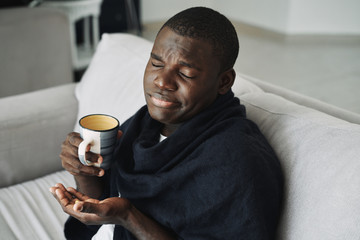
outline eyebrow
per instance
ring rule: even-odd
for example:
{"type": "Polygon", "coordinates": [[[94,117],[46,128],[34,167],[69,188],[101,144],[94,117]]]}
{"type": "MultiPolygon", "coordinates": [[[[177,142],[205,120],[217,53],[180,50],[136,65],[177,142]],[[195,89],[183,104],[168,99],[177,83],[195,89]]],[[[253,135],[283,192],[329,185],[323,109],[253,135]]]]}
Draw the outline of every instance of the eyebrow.
{"type": "Polygon", "coordinates": [[[187,63],[188,62],[180,61],[179,63],[184,66],[191,68],[198,69],[195,65],[187,63]]]}
{"type": "Polygon", "coordinates": [[[162,58],[159,56],[153,53],[151,53],[151,57],[157,60],[162,61],[162,58]]]}
{"type": "MultiPolygon", "coordinates": [[[[188,63],[184,61],[179,61],[179,64],[185,66],[189,68],[193,68],[197,70],[201,70],[200,68],[193,64],[188,63]]],[[[155,60],[162,61],[163,61],[162,57],[155,54],[156,53],[151,53],[151,57],[155,59],[155,60]]]]}

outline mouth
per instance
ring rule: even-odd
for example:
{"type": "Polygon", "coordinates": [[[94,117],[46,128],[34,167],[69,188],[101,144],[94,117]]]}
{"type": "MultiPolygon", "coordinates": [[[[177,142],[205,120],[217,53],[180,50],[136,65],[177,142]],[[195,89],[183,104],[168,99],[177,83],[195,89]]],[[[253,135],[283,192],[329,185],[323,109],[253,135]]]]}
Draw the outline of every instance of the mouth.
{"type": "Polygon", "coordinates": [[[154,106],[161,108],[170,108],[175,107],[179,105],[179,102],[173,101],[166,98],[160,95],[155,94],[153,95],[149,95],[151,101],[154,106]]]}

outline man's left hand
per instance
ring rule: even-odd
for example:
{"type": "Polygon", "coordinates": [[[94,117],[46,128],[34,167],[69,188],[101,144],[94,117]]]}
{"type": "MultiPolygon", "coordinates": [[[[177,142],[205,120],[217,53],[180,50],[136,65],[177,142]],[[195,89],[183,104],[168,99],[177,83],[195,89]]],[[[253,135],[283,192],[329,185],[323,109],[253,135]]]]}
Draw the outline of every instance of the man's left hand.
{"type": "Polygon", "coordinates": [[[70,187],[66,188],[61,184],[59,183],[49,189],[53,195],[57,200],[61,206],[64,212],[74,217],[80,221],[87,225],[115,224],[120,224],[126,221],[127,216],[130,209],[132,205],[128,200],[123,198],[117,197],[108,198],[102,201],[95,199],[93,199],[85,195],[70,187]]]}

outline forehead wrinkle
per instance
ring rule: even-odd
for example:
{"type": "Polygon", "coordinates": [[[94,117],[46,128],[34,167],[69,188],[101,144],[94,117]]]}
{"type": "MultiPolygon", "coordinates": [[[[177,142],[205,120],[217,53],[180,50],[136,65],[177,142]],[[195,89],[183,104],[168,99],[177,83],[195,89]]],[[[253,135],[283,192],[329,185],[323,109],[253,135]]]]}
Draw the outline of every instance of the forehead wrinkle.
{"type": "Polygon", "coordinates": [[[157,42],[154,49],[153,48],[152,56],[156,59],[161,61],[165,61],[167,59],[171,61],[174,61],[180,65],[191,68],[201,71],[201,69],[197,63],[202,60],[198,58],[198,54],[194,54],[194,51],[199,51],[199,49],[193,49],[193,46],[188,42],[183,39],[179,39],[178,37],[174,37],[170,37],[172,41],[163,42],[161,41],[157,42]]]}
{"type": "Polygon", "coordinates": [[[178,55],[178,63],[183,66],[190,68],[195,68],[193,69],[201,70],[197,65],[196,63],[199,59],[196,58],[197,56],[193,54],[192,55],[192,51],[188,50],[189,49],[180,45],[174,44],[172,45],[174,45],[171,49],[175,52],[174,54],[178,55]]]}
{"type": "MultiPolygon", "coordinates": [[[[157,60],[161,61],[165,61],[166,59],[171,61],[175,61],[179,63],[183,62],[185,66],[190,64],[186,62],[186,56],[184,61],[180,59],[184,59],[183,54],[183,53],[188,52],[186,51],[175,44],[171,44],[174,46],[164,47],[158,47],[154,49],[151,53],[151,57],[157,60]]],[[[184,54],[187,56],[190,54],[184,54]]]]}

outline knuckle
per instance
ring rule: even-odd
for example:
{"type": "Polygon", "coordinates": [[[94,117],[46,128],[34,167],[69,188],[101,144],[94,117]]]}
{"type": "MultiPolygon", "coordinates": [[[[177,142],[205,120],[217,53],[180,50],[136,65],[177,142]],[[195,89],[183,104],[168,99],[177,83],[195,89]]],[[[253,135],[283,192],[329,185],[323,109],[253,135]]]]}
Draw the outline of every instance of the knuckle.
{"type": "Polygon", "coordinates": [[[74,163],[75,170],[76,169],[80,171],[84,168],[84,166],[81,162],[77,161],[74,163]]]}
{"type": "Polygon", "coordinates": [[[69,144],[66,140],[62,142],[61,147],[62,150],[66,149],[68,146],[69,144]]]}
{"type": "Polygon", "coordinates": [[[59,156],[61,159],[65,159],[66,157],[66,152],[65,151],[61,151],[59,155],[59,156]]]}
{"type": "Polygon", "coordinates": [[[61,152],[59,156],[63,164],[66,162],[67,162],[68,156],[65,152],[61,152]]]}
{"type": "Polygon", "coordinates": [[[71,137],[75,136],[79,136],[79,133],[75,132],[71,132],[67,135],[71,137]]]}
{"type": "Polygon", "coordinates": [[[63,168],[65,168],[66,163],[66,159],[63,153],[60,153],[59,158],[60,156],[61,163],[63,168]]]}
{"type": "Polygon", "coordinates": [[[77,141],[75,140],[79,137],[79,133],[73,132],[72,132],[68,134],[67,137],[66,141],[64,142],[67,142],[71,144],[72,145],[76,145],[77,141]]]}
{"type": "Polygon", "coordinates": [[[68,142],[73,135],[73,132],[72,132],[68,134],[66,138],[66,142],[67,140],[68,142]]]}

